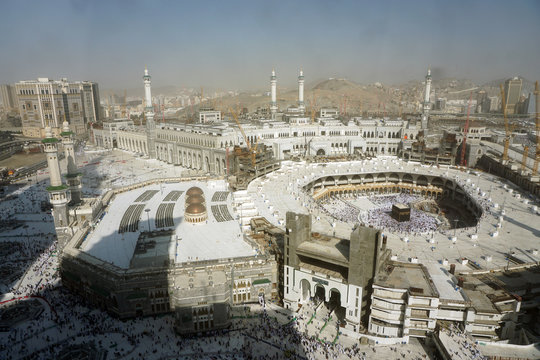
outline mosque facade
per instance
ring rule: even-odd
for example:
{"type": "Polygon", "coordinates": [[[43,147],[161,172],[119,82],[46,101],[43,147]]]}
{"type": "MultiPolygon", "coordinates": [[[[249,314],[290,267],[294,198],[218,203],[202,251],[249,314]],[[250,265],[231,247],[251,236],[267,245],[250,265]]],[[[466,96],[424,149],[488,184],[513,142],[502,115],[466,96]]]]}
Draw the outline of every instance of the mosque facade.
{"type": "MultiPolygon", "coordinates": [[[[315,121],[305,116],[304,91],[304,74],[301,70],[298,79],[298,107],[279,113],[276,100],[277,77],[274,69],[271,78],[271,118],[254,121],[242,127],[250,144],[262,143],[273,149],[275,159],[279,160],[288,159],[295,156],[335,156],[366,155],[370,156],[385,155],[397,155],[410,148],[412,142],[417,140],[420,129],[416,122],[402,119],[374,118],[365,119],[358,117],[345,121],[331,117],[320,117],[315,121]]],[[[117,148],[140,154],[169,163],[215,175],[226,175],[228,171],[227,157],[236,145],[245,146],[245,141],[241,131],[236,124],[227,122],[187,124],[183,125],[166,123],[155,124],[151,106],[147,106],[145,112],[147,123],[145,127],[132,125],[123,127],[113,132],[101,129],[93,129],[93,138],[98,146],[109,147],[116,143],[117,148]]],[[[150,77],[146,68],[144,79],[146,104],[151,103],[150,77]]]]}

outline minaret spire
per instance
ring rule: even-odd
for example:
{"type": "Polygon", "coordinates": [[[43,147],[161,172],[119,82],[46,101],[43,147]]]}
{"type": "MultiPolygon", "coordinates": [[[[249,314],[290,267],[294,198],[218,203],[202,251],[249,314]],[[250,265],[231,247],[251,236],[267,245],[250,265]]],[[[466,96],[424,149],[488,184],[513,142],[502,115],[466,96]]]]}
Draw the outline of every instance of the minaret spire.
{"type": "Polygon", "coordinates": [[[53,137],[51,127],[47,126],[45,129],[46,136],[42,141],[46,155],[48,165],[50,180],[50,184],[47,188],[49,195],[50,202],[53,206],[53,216],[59,242],[59,247],[61,251],[66,240],[62,235],[64,233],[63,229],[70,226],[68,206],[67,206],[71,199],[69,188],[62,181],[58,156],[58,139],[53,137]]]}
{"type": "Polygon", "coordinates": [[[301,68],[300,71],[298,79],[298,107],[300,112],[304,112],[305,111],[304,98],[304,78],[303,71],[301,68]]]}
{"type": "Polygon", "coordinates": [[[71,199],[73,203],[79,203],[81,199],[81,190],[82,186],[81,181],[81,175],[78,171],[76,160],[74,145],[73,134],[69,127],[69,124],[66,119],[64,114],[63,130],[60,135],[62,136],[62,143],[64,147],[64,153],[67,163],[67,170],[66,179],[71,191],[71,199]]]}
{"type": "Polygon", "coordinates": [[[426,135],[428,127],[429,112],[431,108],[430,98],[431,84],[432,80],[431,73],[430,65],[428,68],[427,76],[426,74],[424,101],[423,104],[423,112],[422,116],[421,125],[422,130],[424,130],[424,135],[426,135]]]}
{"type": "Polygon", "coordinates": [[[272,114],[276,113],[278,109],[277,104],[277,93],[276,89],[277,85],[277,80],[276,76],[275,69],[272,69],[272,73],[270,81],[271,85],[271,97],[270,110],[272,114]]]}
{"type": "Polygon", "coordinates": [[[146,120],[147,142],[148,156],[152,159],[156,159],[155,140],[155,128],[153,107],[152,103],[151,88],[151,78],[148,71],[148,69],[145,65],[145,70],[143,78],[145,89],[145,114],[146,120]]]}

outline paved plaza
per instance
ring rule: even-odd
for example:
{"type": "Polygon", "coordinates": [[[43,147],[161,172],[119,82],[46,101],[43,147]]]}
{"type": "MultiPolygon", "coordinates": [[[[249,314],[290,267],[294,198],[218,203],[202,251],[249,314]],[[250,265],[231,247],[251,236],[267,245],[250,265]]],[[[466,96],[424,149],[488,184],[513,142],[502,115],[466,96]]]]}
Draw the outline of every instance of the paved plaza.
{"type": "MultiPolygon", "coordinates": [[[[53,358],[122,359],[280,359],[285,358],[316,359],[416,359],[433,358],[434,348],[415,339],[404,345],[360,344],[359,340],[343,335],[336,320],[328,316],[325,304],[315,300],[306,304],[295,314],[271,303],[250,305],[233,309],[233,325],[229,330],[202,337],[180,338],[173,332],[174,319],[172,314],[121,321],[85,303],[83,299],[66,291],[60,284],[54,227],[51,214],[41,209],[41,201],[46,200],[47,170],[20,182],[10,186],[0,206],[3,222],[0,237],[0,249],[4,262],[0,267],[1,293],[0,317],[3,332],[0,337],[0,359],[49,359],[53,358]]],[[[406,243],[399,234],[389,234],[389,246],[402,261],[418,255],[435,274],[441,267],[435,265],[445,258],[455,260],[466,256],[489,268],[506,264],[502,254],[516,248],[527,249],[531,235],[538,238],[538,230],[526,224],[532,214],[524,196],[507,184],[484,174],[480,175],[444,169],[439,171],[458,179],[464,186],[478,194],[489,192],[491,201],[484,195],[487,211],[479,228],[465,228],[457,230],[457,242],[451,242],[452,230],[423,234],[410,235],[406,243]],[[502,232],[516,234],[512,243],[502,241],[506,236],[495,238],[489,235],[497,226],[502,205],[505,211],[502,232]],[[479,234],[473,241],[471,234],[479,234]],[[489,254],[492,261],[485,260],[489,254]]],[[[317,204],[301,191],[302,182],[314,177],[318,170],[304,164],[285,163],[279,172],[253,182],[247,193],[261,214],[280,227],[286,211],[311,212],[315,215],[314,231],[333,232],[348,238],[353,225],[335,219],[321,211],[317,204]]],[[[83,173],[83,192],[88,195],[101,195],[108,189],[158,177],[176,177],[191,174],[186,169],[136,157],[120,151],[89,151],[80,155],[80,169],[83,173]]],[[[396,159],[381,159],[369,163],[327,164],[325,172],[391,167],[396,159]]],[[[393,164],[414,171],[415,166],[400,162],[393,164]]]]}

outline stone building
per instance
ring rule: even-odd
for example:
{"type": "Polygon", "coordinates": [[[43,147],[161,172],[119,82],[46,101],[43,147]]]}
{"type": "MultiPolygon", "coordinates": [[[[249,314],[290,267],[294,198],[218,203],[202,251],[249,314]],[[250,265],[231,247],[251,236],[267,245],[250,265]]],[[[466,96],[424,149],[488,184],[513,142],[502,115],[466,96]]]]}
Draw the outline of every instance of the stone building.
{"type": "Polygon", "coordinates": [[[50,125],[53,135],[58,136],[62,130],[62,122],[67,121],[70,129],[76,136],[83,137],[87,136],[87,130],[90,124],[100,120],[99,112],[100,108],[99,91],[97,83],[85,81],[70,82],[64,78],[60,80],[53,80],[46,78],[40,78],[36,80],[22,81],[15,84],[16,91],[24,136],[41,138],[45,135],[44,128],[50,125]]]}

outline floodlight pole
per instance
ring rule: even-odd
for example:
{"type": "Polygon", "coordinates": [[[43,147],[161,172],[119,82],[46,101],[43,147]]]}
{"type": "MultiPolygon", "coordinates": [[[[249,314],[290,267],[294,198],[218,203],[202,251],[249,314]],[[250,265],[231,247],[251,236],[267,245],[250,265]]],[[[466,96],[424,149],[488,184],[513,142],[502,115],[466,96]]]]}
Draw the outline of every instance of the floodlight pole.
{"type": "Polygon", "coordinates": [[[150,209],[146,208],[148,209],[143,210],[145,211],[147,215],[148,231],[149,233],[150,231],[150,226],[149,215],[150,209]]]}

